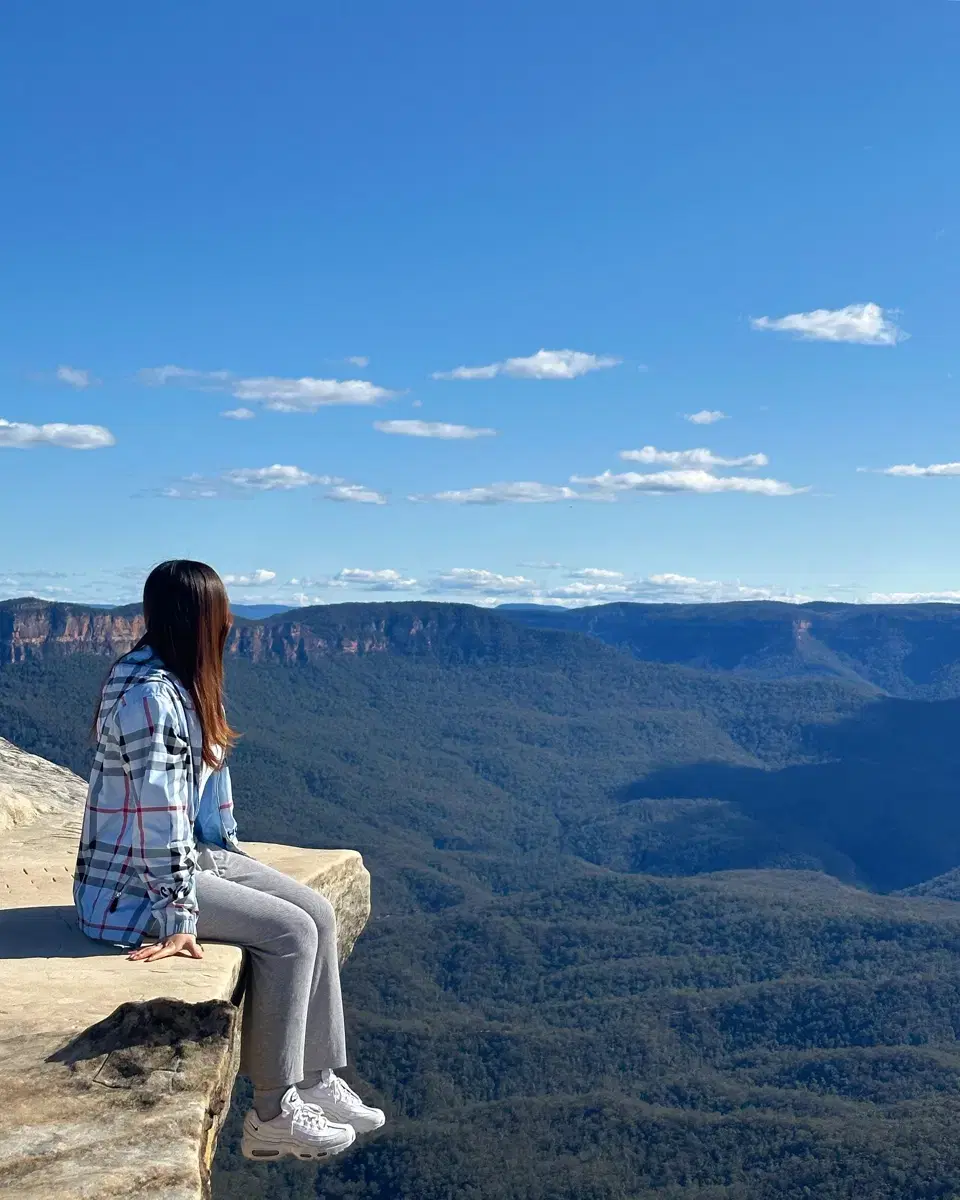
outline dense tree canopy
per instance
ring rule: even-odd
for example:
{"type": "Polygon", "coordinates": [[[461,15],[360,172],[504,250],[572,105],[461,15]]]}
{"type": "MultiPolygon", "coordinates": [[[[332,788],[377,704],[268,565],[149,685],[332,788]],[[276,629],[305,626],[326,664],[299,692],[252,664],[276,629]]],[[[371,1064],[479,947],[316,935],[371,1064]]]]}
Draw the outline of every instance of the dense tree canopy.
{"type": "MultiPolygon", "coordinates": [[[[241,833],[250,838],[360,847],[374,873],[375,913],[344,973],[356,1078],[390,1110],[390,1127],[331,1167],[247,1165],[235,1149],[245,1083],[218,1152],[215,1194],[223,1200],[332,1197],[361,1200],[638,1200],[642,1198],[918,1200],[960,1197],[960,910],[946,902],[874,894],[915,884],[960,863],[956,703],[892,699],[854,679],[763,679],[641,662],[576,634],[503,631],[480,654],[481,638],[422,654],[343,655],[294,665],[236,659],[228,672],[232,721],[246,732],[233,760],[241,833]]],[[[106,661],[78,653],[0,668],[0,735],[81,771],[87,766],[90,709],[106,661]]]]}

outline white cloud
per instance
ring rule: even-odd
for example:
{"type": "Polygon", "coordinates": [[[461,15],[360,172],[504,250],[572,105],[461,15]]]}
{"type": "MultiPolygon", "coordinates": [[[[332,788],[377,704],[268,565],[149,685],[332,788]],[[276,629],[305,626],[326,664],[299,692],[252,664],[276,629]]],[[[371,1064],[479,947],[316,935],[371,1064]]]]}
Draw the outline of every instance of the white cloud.
{"type": "Polygon", "coordinates": [[[915,464],[901,464],[882,469],[878,473],[891,476],[906,477],[946,477],[960,475],[960,462],[952,462],[922,466],[915,464]]]}
{"type": "Polygon", "coordinates": [[[519,593],[533,593],[537,587],[535,582],[523,576],[508,576],[482,569],[454,568],[447,573],[438,575],[431,581],[431,590],[437,592],[479,592],[491,595],[513,595],[519,593]]]}
{"type": "Polygon", "coordinates": [[[516,357],[483,366],[471,367],[461,366],[449,371],[433,373],[433,378],[447,380],[466,380],[489,379],[501,374],[514,378],[535,379],[574,379],[595,370],[610,368],[619,365],[622,360],[608,356],[601,356],[573,350],[541,350],[527,357],[516,357]]]}
{"type": "Polygon", "coordinates": [[[56,372],[56,378],[61,382],[78,389],[85,389],[98,382],[88,370],[65,365],[59,365],[56,372]]]}
{"type": "Polygon", "coordinates": [[[238,421],[249,420],[255,418],[255,412],[249,408],[239,407],[235,409],[222,411],[220,415],[225,418],[238,421]]]}
{"type": "Polygon", "coordinates": [[[691,423],[699,425],[709,425],[729,418],[727,414],[720,410],[701,410],[691,414],[684,414],[684,419],[691,423]]]}
{"type": "Polygon", "coordinates": [[[288,490],[317,485],[324,486],[337,482],[332,477],[314,475],[296,466],[275,464],[271,466],[258,468],[238,468],[225,471],[221,477],[226,483],[242,489],[259,491],[288,490]]]}
{"type": "Polygon", "coordinates": [[[350,502],[379,505],[387,504],[386,496],[374,490],[361,485],[347,484],[337,484],[326,495],[326,499],[342,502],[350,502]]]}
{"type": "Polygon", "coordinates": [[[651,446],[646,446],[638,450],[625,450],[620,452],[620,459],[651,465],[668,465],[678,467],[701,467],[706,468],[729,467],[761,467],[769,465],[769,460],[765,454],[754,454],[733,458],[716,457],[709,449],[699,448],[682,451],[663,451],[651,446]]]}
{"type": "Polygon", "coordinates": [[[363,369],[369,365],[370,359],[366,356],[356,355],[358,356],[349,356],[344,360],[350,364],[363,369]]]}
{"type": "Polygon", "coordinates": [[[775,479],[732,476],[720,477],[703,470],[681,469],[643,474],[631,472],[616,474],[607,471],[600,475],[591,477],[573,476],[571,482],[589,487],[608,495],[629,491],[646,492],[660,494],[687,492],[703,494],[738,492],[770,496],[794,495],[808,490],[775,479]]]}
{"type": "Polygon", "coordinates": [[[479,380],[495,378],[501,372],[502,364],[495,363],[484,366],[471,367],[461,366],[445,372],[433,372],[432,378],[438,380],[479,380]]]}
{"type": "Polygon", "coordinates": [[[703,580],[693,577],[670,573],[652,575],[636,583],[633,588],[636,598],[675,602],[719,602],[735,600],[748,601],[775,601],[787,603],[807,603],[813,597],[786,592],[770,586],[751,586],[736,582],[703,580]]]}
{"type": "Polygon", "coordinates": [[[269,410],[286,412],[311,411],[328,406],[370,406],[392,397],[395,393],[366,381],[322,379],[307,377],[296,379],[276,377],[237,379],[231,385],[232,393],[237,400],[262,402],[269,410]]]}
{"type": "Polygon", "coordinates": [[[314,411],[322,407],[340,405],[374,405],[397,394],[363,380],[320,379],[311,377],[289,378],[275,376],[238,378],[227,370],[205,371],[169,365],[161,367],[141,369],[139,380],[149,386],[162,386],[168,383],[197,384],[231,392],[236,399],[245,402],[260,402],[270,410],[287,412],[314,411]]]}
{"type": "Polygon", "coordinates": [[[241,586],[262,586],[273,582],[276,578],[276,572],[260,568],[248,574],[227,574],[223,576],[223,582],[228,585],[241,586]]]}
{"type": "Polygon", "coordinates": [[[871,604],[914,604],[937,603],[960,603],[960,590],[948,591],[908,593],[870,593],[865,602],[871,604]]]}
{"type": "Polygon", "coordinates": [[[629,599],[631,594],[628,586],[623,583],[581,581],[576,583],[554,587],[542,593],[543,598],[552,600],[609,602],[616,599],[629,599]]]}
{"type": "Polygon", "coordinates": [[[202,481],[198,480],[183,480],[174,485],[169,485],[158,490],[155,494],[167,499],[201,500],[220,498],[221,492],[215,482],[202,481]]]}
{"type": "Polygon", "coordinates": [[[496,436],[497,431],[491,428],[485,428],[439,422],[431,422],[419,420],[388,420],[375,422],[374,426],[379,432],[423,438],[452,439],[471,439],[487,436],[496,436]]]}
{"type": "Polygon", "coordinates": [[[612,368],[620,364],[621,359],[609,356],[602,356],[571,350],[550,351],[542,349],[532,356],[507,359],[502,365],[503,373],[515,378],[546,379],[573,379],[596,370],[612,368]]]}
{"type": "Polygon", "coordinates": [[[207,383],[215,385],[224,384],[231,379],[231,373],[225,370],[205,371],[181,367],[172,365],[141,369],[138,373],[139,381],[148,386],[162,386],[171,382],[191,382],[207,383]]]}
{"type": "Polygon", "coordinates": [[[889,313],[876,303],[860,303],[836,310],[823,309],[787,315],[781,318],[759,317],[751,321],[752,329],[763,331],[778,331],[792,333],[805,340],[858,343],[864,345],[893,346],[910,336],[900,329],[892,318],[896,315],[893,311],[889,313]]]}
{"type": "Polygon", "coordinates": [[[89,450],[113,446],[116,440],[113,434],[104,427],[96,425],[51,423],[38,426],[24,423],[11,422],[0,418],[0,448],[12,448],[23,449],[46,445],[75,450],[89,450]]]}
{"type": "Polygon", "coordinates": [[[45,580],[50,579],[65,579],[70,577],[67,572],[58,570],[38,569],[32,570],[16,571],[12,574],[17,578],[41,579],[45,580]]]}
{"type": "Polygon", "coordinates": [[[406,577],[399,571],[392,569],[373,570],[354,568],[343,568],[328,581],[331,587],[359,587],[369,591],[407,591],[418,587],[418,579],[406,577]]]}
{"type": "Polygon", "coordinates": [[[343,479],[327,475],[317,475],[293,465],[274,464],[266,467],[229,469],[212,478],[199,475],[191,475],[153,493],[169,499],[213,499],[250,492],[292,491],[312,487],[328,488],[324,496],[329,500],[384,505],[387,498],[375,490],[356,484],[348,484],[343,479]]]}
{"type": "Polygon", "coordinates": [[[434,501],[447,503],[492,505],[502,503],[545,503],[583,499],[582,495],[570,487],[549,485],[537,482],[503,482],[460,490],[452,490],[429,494],[412,495],[408,498],[415,501],[434,501]]]}
{"type": "Polygon", "coordinates": [[[458,568],[432,578],[429,589],[430,593],[456,595],[470,592],[472,602],[491,605],[508,600],[572,607],[618,602],[700,603],[739,600],[803,603],[812,598],[767,586],[751,586],[736,582],[705,580],[679,574],[665,573],[635,579],[600,577],[618,574],[587,568],[574,582],[558,586],[544,586],[524,576],[506,576],[489,570],[458,568]],[[597,572],[592,578],[585,573],[591,570],[597,572]]]}
{"type": "Polygon", "coordinates": [[[600,581],[607,580],[618,580],[623,578],[623,573],[621,572],[597,568],[583,568],[569,573],[569,578],[600,581]]]}

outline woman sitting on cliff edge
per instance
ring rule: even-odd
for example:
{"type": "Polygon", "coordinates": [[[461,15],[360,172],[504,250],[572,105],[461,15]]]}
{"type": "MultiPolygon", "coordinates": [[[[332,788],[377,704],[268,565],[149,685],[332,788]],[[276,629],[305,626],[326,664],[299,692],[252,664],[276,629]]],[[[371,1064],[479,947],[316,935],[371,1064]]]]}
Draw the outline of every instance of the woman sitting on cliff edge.
{"type": "Polygon", "coordinates": [[[357,1134],[381,1127],[384,1113],[365,1105],[335,1073],[346,1061],[335,917],[331,904],[311,889],[245,855],[238,847],[226,755],[236,739],[223,709],[223,654],[231,622],[225,586],[211,566],[187,560],[172,560],[155,567],[146,581],[143,598],[146,633],[134,649],[115,664],[103,689],[95,726],[97,741],[73,889],[81,928],[91,938],[134,948],[128,957],[145,965],[171,956],[204,957],[198,939],[231,943],[247,950],[249,966],[242,1034],[241,1070],[254,1081],[254,1105],[244,1119],[242,1151],[249,1159],[322,1158],[349,1148],[357,1134]]]}

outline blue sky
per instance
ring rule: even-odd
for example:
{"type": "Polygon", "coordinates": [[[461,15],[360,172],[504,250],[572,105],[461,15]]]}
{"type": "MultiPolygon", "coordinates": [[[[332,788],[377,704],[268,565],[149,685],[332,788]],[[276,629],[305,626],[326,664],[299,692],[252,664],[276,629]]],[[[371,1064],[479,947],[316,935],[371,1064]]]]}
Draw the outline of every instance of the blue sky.
{"type": "Polygon", "coordinates": [[[135,599],[145,569],[164,556],[203,557],[231,578],[236,600],[311,602],[430,595],[489,603],[506,600],[960,597],[954,528],[960,477],[958,318],[960,5],[953,0],[684,3],[306,3],[33,4],[8,0],[0,14],[3,274],[0,280],[0,592],[103,602],[135,599]]]}

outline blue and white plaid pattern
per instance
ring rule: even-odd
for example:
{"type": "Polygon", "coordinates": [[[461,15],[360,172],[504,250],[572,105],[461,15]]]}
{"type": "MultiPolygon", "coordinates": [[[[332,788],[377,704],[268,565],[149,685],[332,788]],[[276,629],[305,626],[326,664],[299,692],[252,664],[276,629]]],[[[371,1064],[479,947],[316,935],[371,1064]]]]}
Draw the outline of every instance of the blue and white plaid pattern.
{"type": "Polygon", "coordinates": [[[97,722],[98,745],[91,774],[74,882],[74,894],[81,930],[93,939],[135,946],[152,926],[164,937],[177,933],[195,933],[197,920],[196,888],[197,841],[237,850],[229,771],[225,766],[212,774],[200,797],[202,739],[199,722],[188,692],[147,648],[128,654],[116,664],[104,687],[97,722]]]}

